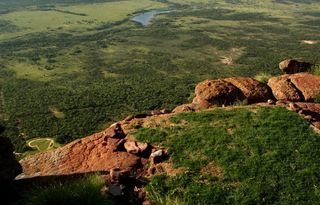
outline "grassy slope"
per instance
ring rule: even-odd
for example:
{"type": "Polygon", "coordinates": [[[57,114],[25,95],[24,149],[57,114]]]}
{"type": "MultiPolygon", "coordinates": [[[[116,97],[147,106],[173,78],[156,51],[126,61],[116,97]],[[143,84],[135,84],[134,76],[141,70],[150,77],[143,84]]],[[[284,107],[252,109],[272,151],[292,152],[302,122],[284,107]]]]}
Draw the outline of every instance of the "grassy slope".
{"type": "Polygon", "coordinates": [[[101,195],[100,189],[103,187],[104,183],[100,175],[89,175],[75,181],[66,183],[57,182],[48,186],[42,186],[38,187],[34,186],[31,190],[23,190],[24,197],[20,200],[18,204],[35,205],[58,205],[56,204],[65,205],[86,205],[90,204],[101,205],[108,205],[115,204],[113,201],[105,196],[101,195]]]}
{"type": "Polygon", "coordinates": [[[56,9],[73,12],[74,14],[52,11],[41,11],[36,7],[21,8],[0,16],[6,23],[0,25],[3,38],[0,42],[0,76],[4,81],[3,85],[5,112],[9,115],[8,126],[14,129],[19,128],[13,132],[24,132],[30,137],[49,136],[58,138],[61,143],[92,133],[129,114],[164,107],[170,108],[187,101],[196,83],[204,79],[231,76],[265,76],[279,74],[277,63],[284,58],[294,57],[313,62],[319,62],[319,44],[309,45],[301,43],[302,40],[320,40],[318,22],[320,3],[279,4],[272,1],[256,1],[248,3],[244,1],[189,1],[173,0],[174,4],[143,0],[136,1],[106,2],[98,4],[89,4],[84,0],[80,3],[65,4],[54,4],[56,9]],[[126,19],[135,12],[149,8],[160,8],[170,6],[177,11],[168,14],[157,16],[150,27],[143,27],[126,19]],[[99,5],[117,16],[109,15],[109,12],[93,12],[99,5]],[[53,107],[65,116],[60,117],[53,113],[53,107]],[[56,22],[49,20],[52,16],[56,17],[56,22]],[[19,14],[26,18],[18,18],[19,14]]]}
{"type": "Polygon", "coordinates": [[[173,126],[156,128],[141,128],[135,135],[137,139],[160,144],[168,149],[174,166],[187,168],[185,172],[172,177],[162,175],[154,177],[147,188],[151,193],[150,198],[154,200],[159,204],[285,204],[317,204],[320,196],[319,172],[320,164],[318,157],[320,153],[320,138],[311,130],[306,122],[295,113],[288,111],[283,108],[242,108],[230,110],[220,109],[198,113],[183,113],[172,118],[173,126]]]}

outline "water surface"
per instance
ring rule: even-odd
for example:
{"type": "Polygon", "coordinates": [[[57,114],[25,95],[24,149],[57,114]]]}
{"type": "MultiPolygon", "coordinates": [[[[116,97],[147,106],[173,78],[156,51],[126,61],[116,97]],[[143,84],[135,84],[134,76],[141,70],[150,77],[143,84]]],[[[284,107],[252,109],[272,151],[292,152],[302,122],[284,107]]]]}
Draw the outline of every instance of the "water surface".
{"type": "Polygon", "coordinates": [[[148,26],[151,22],[154,17],[159,14],[168,13],[171,11],[165,11],[153,10],[151,11],[145,12],[137,15],[131,18],[131,20],[136,22],[139,23],[144,26],[148,26]]]}

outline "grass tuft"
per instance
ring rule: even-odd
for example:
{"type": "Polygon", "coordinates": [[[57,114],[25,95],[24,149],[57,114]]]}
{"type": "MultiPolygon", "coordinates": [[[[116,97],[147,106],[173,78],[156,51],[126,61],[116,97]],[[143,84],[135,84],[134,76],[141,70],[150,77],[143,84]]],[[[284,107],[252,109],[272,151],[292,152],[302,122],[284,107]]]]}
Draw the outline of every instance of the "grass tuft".
{"type": "Polygon", "coordinates": [[[258,81],[265,83],[269,82],[267,81],[273,76],[271,74],[265,73],[260,73],[256,75],[255,74],[254,79],[256,79],[258,81]]]}
{"type": "Polygon", "coordinates": [[[69,184],[65,184],[57,183],[52,185],[48,187],[41,187],[34,190],[30,192],[26,195],[26,205],[88,205],[92,204],[99,205],[105,205],[112,204],[110,200],[101,194],[100,190],[104,183],[100,176],[96,175],[92,175],[80,180],[74,182],[69,184]]]}

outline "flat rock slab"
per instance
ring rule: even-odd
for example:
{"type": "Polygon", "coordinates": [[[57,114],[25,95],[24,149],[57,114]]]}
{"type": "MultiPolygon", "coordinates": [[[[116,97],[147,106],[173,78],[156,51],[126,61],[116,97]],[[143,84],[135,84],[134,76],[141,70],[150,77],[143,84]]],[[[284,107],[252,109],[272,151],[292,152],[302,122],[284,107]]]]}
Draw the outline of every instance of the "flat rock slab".
{"type": "Polygon", "coordinates": [[[140,165],[141,159],[135,155],[122,151],[115,151],[119,143],[122,139],[114,138],[105,135],[105,133],[109,133],[113,131],[106,130],[105,132],[98,133],[72,142],[62,147],[55,150],[37,154],[23,159],[20,162],[23,168],[23,173],[16,178],[27,178],[39,176],[66,175],[102,171],[109,171],[110,169],[117,168],[130,171],[140,165]]]}

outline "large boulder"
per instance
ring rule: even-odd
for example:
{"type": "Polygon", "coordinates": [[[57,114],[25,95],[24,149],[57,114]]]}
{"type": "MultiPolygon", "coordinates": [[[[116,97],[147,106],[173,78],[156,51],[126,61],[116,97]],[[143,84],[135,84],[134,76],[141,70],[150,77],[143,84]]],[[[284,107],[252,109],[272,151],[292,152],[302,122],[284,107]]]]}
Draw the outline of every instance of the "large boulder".
{"type": "Polygon", "coordinates": [[[309,102],[313,102],[317,96],[318,95],[320,94],[320,76],[313,75],[309,73],[298,73],[290,76],[291,81],[299,91],[303,94],[304,98],[304,100],[309,102]]]}
{"type": "Polygon", "coordinates": [[[302,62],[292,59],[288,59],[279,63],[279,67],[284,73],[288,74],[292,74],[302,72],[307,72],[311,70],[314,65],[315,64],[313,64],[306,62],[302,62]]]}
{"type": "Polygon", "coordinates": [[[309,73],[299,73],[295,74],[289,75],[284,75],[276,77],[269,79],[268,84],[272,90],[273,94],[277,100],[294,101],[303,101],[312,102],[315,100],[316,96],[320,94],[320,76],[316,76],[309,73]]]}
{"type": "Polygon", "coordinates": [[[282,75],[284,76],[274,77],[270,78],[268,82],[268,86],[270,87],[275,98],[280,101],[301,101],[303,98],[302,94],[296,89],[294,84],[291,81],[289,77],[289,75],[282,75]]]}
{"type": "Polygon", "coordinates": [[[273,97],[271,89],[264,83],[258,81],[252,78],[246,77],[238,77],[234,78],[230,78],[224,79],[226,81],[233,84],[235,86],[240,89],[243,94],[247,100],[249,104],[261,102],[266,102],[270,99],[273,99],[273,97]]]}
{"type": "Polygon", "coordinates": [[[14,180],[15,177],[22,172],[22,170],[21,166],[17,161],[14,155],[13,150],[14,152],[13,146],[8,138],[0,137],[0,186],[9,183],[9,182],[14,180]]]}
{"type": "Polygon", "coordinates": [[[245,99],[245,97],[241,91],[240,89],[239,89],[231,83],[223,80],[205,80],[197,85],[195,89],[196,99],[193,100],[196,101],[206,101],[213,105],[228,105],[233,103],[237,101],[241,101],[245,99]]]}

